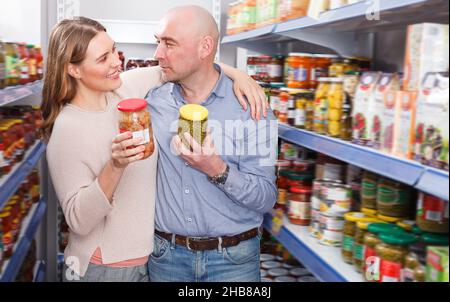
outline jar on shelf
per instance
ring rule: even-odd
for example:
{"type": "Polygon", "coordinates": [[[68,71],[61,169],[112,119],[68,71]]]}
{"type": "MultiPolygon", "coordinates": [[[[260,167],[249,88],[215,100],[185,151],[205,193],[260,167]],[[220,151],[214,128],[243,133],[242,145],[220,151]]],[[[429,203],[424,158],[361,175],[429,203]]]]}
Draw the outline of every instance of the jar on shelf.
{"type": "Polygon", "coordinates": [[[302,96],[306,99],[305,111],[306,109],[305,129],[309,131],[313,131],[314,129],[314,123],[315,103],[315,96],[313,92],[309,92],[311,93],[305,94],[302,96]]]}
{"type": "Polygon", "coordinates": [[[289,188],[297,186],[304,187],[311,187],[314,176],[310,173],[298,173],[294,172],[289,174],[288,178],[288,182],[289,188]]]}
{"type": "Polygon", "coordinates": [[[328,115],[328,127],[327,132],[329,136],[334,137],[339,137],[341,133],[341,122],[343,105],[344,101],[343,80],[342,78],[335,78],[330,80],[330,85],[328,95],[329,108],[328,115]]]}
{"type": "Polygon", "coordinates": [[[288,125],[293,126],[295,126],[296,122],[296,111],[297,113],[296,106],[296,101],[297,95],[296,97],[296,92],[291,91],[290,93],[289,91],[288,110],[288,125]]]}
{"type": "Polygon", "coordinates": [[[304,93],[298,93],[296,96],[296,104],[295,117],[295,121],[294,125],[296,128],[303,129],[305,128],[306,120],[306,112],[307,100],[304,96],[304,93]]]}
{"type": "Polygon", "coordinates": [[[416,220],[418,227],[424,231],[434,233],[449,233],[449,203],[446,201],[428,194],[424,193],[420,193],[417,210],[416,220]]]}
{"type": "Polygon", "coordinates": [[[413,193],[410,187],[402,184],[398,182],[393,181],[386,178],[380,178],[378,182],[377,195],[377,208],[380,214],[384,216],[395,217],[409,217],[412,212],[412,203],[413,193]]]}
{"type": "Polygon", "coordinates": [[[280,92],[279,98],[280,102],[279,103],[279,111],[278,118],[279,122],[283,124],[287,124],[288,122],[288,118],[289,98],[289,94],[288,92],[283,90],[283,91],[280,92]]]}
{"type": "Polygon", "coordinates": [[[251,77],[256,81],[259,81],[259,78],[257,73],[258,67],[258,57],[251,55],[250,54],[247,58],[247,74],[251,77]]]}
{"type": "Polygon", "coordinates": [[[288,80],[287,85],[289,88],[302,89],[309,89],[311,85],[310,84],[310,75],[312,63],[312,55],[305,53],[290,53],[287,60],[289,68],[288,75],[288,80]]]}
{"type": "Polygon", "coordinates": [[[329,107],[328,96],[330,84],[330,78],[320,78],[318,87],[316,91],[315,97],[314,114],[314,131],[320,134],[326,134],[328,125],[328,111],[329,107]]]}
{"type": "MultiPolygon", "coordinates": [[[[150,114],[147,110],[147,104],[146,100],[140,99],[128,99],[119,103],[118,108],[120,113],[119,124],[120,133],[131,132],[134,139],[141,138],[143,142],[139,144],[145,146],[144,156],[143,156],[142,160],[149,158],[154,153],[155,147],[151,122],[151,118],[150,114]]],[[[189,122],[185,123],[189,125],[189,122]]],[[[135,146],[129,148],[135,148],[135,146]]]]}
{"type": "Polygon", "coordinates": [[[367,171],[366,170],[363,174],[363,176],[361,194],[362,208],[368,209],[377,210],[377,191],[378,179],[378,175],[375,174],[367,171]]]}
{"type": "Polygon", "coordinates": [[[270,98],[269,102],[272,110],[273,111],[275,116],[278,117],[280,112],[280,96],[281,90],[284,86],[284,83],[280,83],[271,83],[270,98]]]}
{"type": "Polygon", "coordinates": [[[309,226],[311,221],[311,203],[312,187],[304,186],[295,186],[290,188],[289,201],[289,207],[288,216],[291,223],[294,224],[304,226],[309,226]]]}
{"type": "Polygon", "coordinates": [[[401,228],[395,225],[387,223],[372,223],[368,226],[368,230],[364,237],[364,276],[367,281],[374,282],[378,282],[379,280],[380,259],[377,255],[376,250],[377,246],[382,242],[379,237],[381,233],[403,232],[401,228]]]}
{"type": "Polygon", "coordinates": [[[364,214],[359,212],[351,212],[344,215],[345,220],[343,234],[342,255],[343,259],[346,263],[353,264],[353,258],[354,246],[355,238],[357,230],[357,223],[362,221],[375,222],[377,219],[370,218],[364,214]]]}
{"type": "Polygon", "coordinates": [[[428,233],[424,233],[420,236],[416,236],[418,239],[418,241],[410,246],[410,251],[405,259],[405,268],[403,272],[404,280],[406,282],[423,282],[420,272],[420,267],[421,267],[426,265],[427,249],[430,246],[446,247],[449,243],[448,235],[428,233]]]}
{"type": "Polygon", "coordinates": [[[271,58],[268,62],[267,68],[268,80],[270,82],[278,82],[278,83],[283,81],[283,75],[284,57],[280,55],[276,55],[271,58]]]}
{"type": "Polygon", "coordinates": [[[263,55],[258,57],[257,66],[257,79],[258,77],[259,81],[268,82],[269,77],[268,72],[268,66],[271,60],[271,57],[266,55],[263,55]]]}
{"type": "Polygon", "coordinates": [[[392,232],[390,233],[382,233],[380,236],[381,243],[376,246],[376,253],[379,258],[380,256],[380,282],[403,282],[402,272],[405,266],[405,259],[409,252],[409,246],[417,241],[416,237],[414,235],[403,232],[392,232]]]}
{"type": "Polygon", "coordinates": [[[354,238],[353,247],[353,264],[357,272],[363,274],[365,267],[365,249],[364,238],[368,231],[368,228],[371,223],[379,223],[380,221],[375,218],[369,218],[362,221],[356,222],[356,230],[354,238]]]}
{"type": "Polygon", "coordinates": [[[313,56],[313,60],[311,76],[311,88],[313,89],[317,88],[319,78],[324,78],[329,77],[329,68],[332,64],[332,60],[337,58],[337,56],[335,55],[321,54],[317,54],[313,56]]]}

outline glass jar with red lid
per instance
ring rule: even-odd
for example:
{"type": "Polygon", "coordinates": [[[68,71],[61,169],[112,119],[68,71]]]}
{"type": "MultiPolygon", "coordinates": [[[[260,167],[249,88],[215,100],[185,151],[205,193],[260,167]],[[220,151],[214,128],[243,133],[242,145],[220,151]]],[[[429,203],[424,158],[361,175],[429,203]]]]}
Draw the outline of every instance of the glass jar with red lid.
{"type": "Polygon", "coordinates": [[[294,187],[311,187],[312,185],[313,178],[314,178],[312,174],[306,173],[296,173],[294,172],[289,174],[288,178],[288,182],[289,188],[294,187]]]}
{"type": "MultiPolygon", "coordinates": [[[[119,103],[118,108],[120,112],[119,125],[120,133],[131,132],[134,139],[140,138],[144,139],[140,145],[145,145],[144,157],[142,159],[144,160],[150,157],[154,153],[155,147],[150,113],[147,109],[147,101],[143,99],[127,99],[119,103]]],[[[138,146],[130,147],[131,150],[138,146]]]]}
{"type": "Polygon", "coordinates": [[[28,83],[30,82],[29,69],[29,53],[25,43],[18,43],[17,46],[19,58],[20,74],[19,81],[19,85],[23,85],[28,83]]]}
{"type": "Polygon", "coordinates": [[[309,226],[311,222],[311,206],[312,186],[295,186],[290,188],[289,203],[289,207],[288,216],[291,223],[298,225],[305,226],[309,226]]]}

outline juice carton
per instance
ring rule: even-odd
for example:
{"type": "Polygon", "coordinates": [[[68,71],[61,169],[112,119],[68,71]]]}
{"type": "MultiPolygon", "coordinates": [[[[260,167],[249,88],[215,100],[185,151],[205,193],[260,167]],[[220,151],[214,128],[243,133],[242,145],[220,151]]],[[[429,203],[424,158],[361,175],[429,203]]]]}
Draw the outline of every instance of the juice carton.
{"type": "Polygon", "coordinates": [[[385,100],[387,93],[392,91],[396,91],[400,89],[400,85],[397,74],[382,73],[380,77],[376,86],[374,94],[374,101],[373,106],[372,121],[369,123],[371,126],[369,134],[369,140],[375,149],[381,149],[381,140],[384,135],[383,133],[384,127],[382,123],[383,119],[383,111],[385,107],[385,100]]]}
{"type": "Polygon", "coordinates": [[[413,159],[413,153],[415,134],[416,106],[417,96],[417,92],[409,91],[403,91],[397,95],[398,99],[396,128],[394,147],[394,154],[401,157],[409,159],[413,159]]]}
{"type": "Polygon", "coordinates": [[[407,41],[405,59],[405,67],[404,90],[414,91],[419,90],[424,78],[428,72],[444,72],[448,70],[449,64],[449,25],[444,24],[423,23],[408,26],[407,41]]]}
{"type": "Polygon", "coordinates": [[[427,259],[426,282],[449,282],[449,247],[427,247],[427,259]]]}
{"type": "Polygon", "coordinates": [[[356,144],[370,146],[372,145],[370,138],[371,138],[370,132],[372,128],[373,117],[374,113],[375,95],[375,89],[381,75],[379,72],[366,72],[361,77],[355,96],[352,115],[353,119],[353,128],[352,141],[356,144]]]}
{"type": "Polygon", "coordinates": [[[448,171],[449,157],[449,80],[448,73],[429,73],[426,77],[418,96],[417,105],[416,123],[414,146],[414,159],[423,163],[423,164],[448,171]]]}

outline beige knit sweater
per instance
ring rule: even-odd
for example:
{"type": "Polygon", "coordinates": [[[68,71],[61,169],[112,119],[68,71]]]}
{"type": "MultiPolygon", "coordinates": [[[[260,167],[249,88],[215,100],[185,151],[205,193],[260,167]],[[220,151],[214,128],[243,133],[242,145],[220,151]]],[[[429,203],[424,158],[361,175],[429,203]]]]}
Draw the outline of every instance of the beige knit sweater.
{"type": "Polygon", "coordinates": [[[160,68],[156,67],[130,71],[122,74],[123,85],[119,90],[107,94],[108,108],[103,112],[88,112],[72,105],[66,105],[56,120],[47,150],[47,159],[52,180],[67,222],[70,228],[69,243],[65,251],[66,264],[81,276],[85,276],[91,257],[96,249],[100,247],[104,264],[110,264],[132,259],[141,258],[150,255],[153,249],[154,215],[158,150],[147,160],[135,163],[127,167],[114,195],[113,202],[109,202],[99,185],[97,177],[111,157],[112,140],[118,133],[118,112],[116,107],[119,101],[128,98],[144,98],[150,89],[162,84],[160,68]]]}

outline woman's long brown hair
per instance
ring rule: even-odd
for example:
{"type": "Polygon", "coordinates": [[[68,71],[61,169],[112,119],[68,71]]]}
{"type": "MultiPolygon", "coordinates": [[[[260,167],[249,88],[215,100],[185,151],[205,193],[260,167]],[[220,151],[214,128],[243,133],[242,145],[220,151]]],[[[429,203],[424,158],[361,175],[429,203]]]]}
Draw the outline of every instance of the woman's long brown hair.
{"type": "Polygon", "coordinates": [[[85,58],[90,41],[100,32],[106,32],[106,30],[101,24],[94,20],[82,17],[64,20],[57,24],[51,33],[46,60],[46,71],[44,77],[43,94],[42,111],[44,121],[41,130],[41,136],[46,142],[50,139],[55,121],[65,105],[71,102],[76,95],[77,87],[77,81],[68,74],[69,64],[80,64],[85,58]]]}

